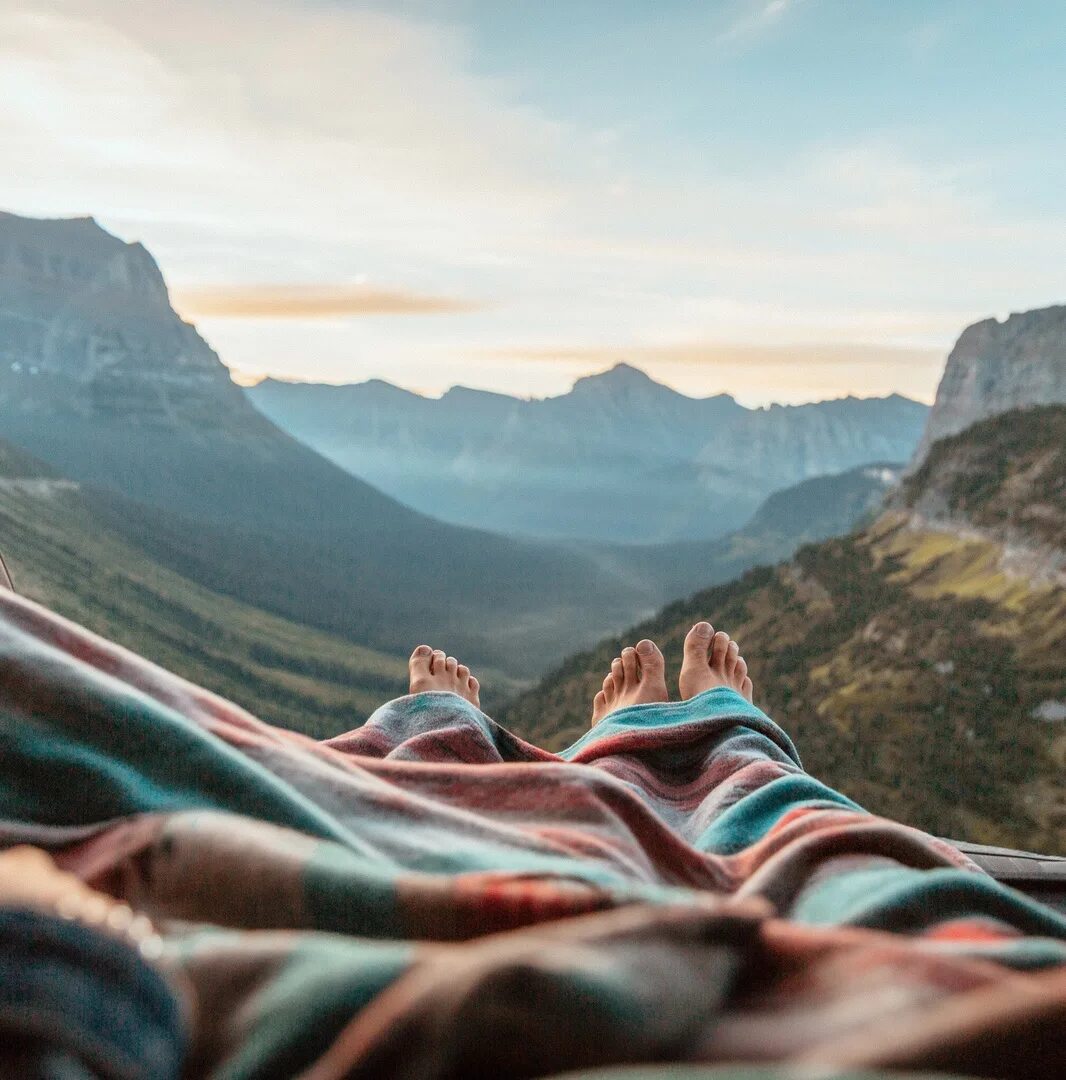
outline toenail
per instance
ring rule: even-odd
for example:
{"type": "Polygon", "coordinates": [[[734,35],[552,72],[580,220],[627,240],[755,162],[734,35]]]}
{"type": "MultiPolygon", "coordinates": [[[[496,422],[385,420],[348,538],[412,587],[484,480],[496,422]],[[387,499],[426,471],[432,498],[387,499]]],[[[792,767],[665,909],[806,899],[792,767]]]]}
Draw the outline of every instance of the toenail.
{"type": "Polygon", "coordinates": [[[644,639],[637,643],[636,650],[637,652],[644,655],[651,655],[654,651],[654,644],[648,639],[644,639]]]}
{"type": "Polygon", "coordinates": [[[429,646],[424,645],[420,645],[415,648],[413,656],[425,656],[431,653],[432,651],[429,646]]]}
{"type": "Polygon", "coordinates": [[[701,636],[706,636],[710,634],[712,630],[712,628],[710,624],[706,622],[699,622],[693,628],[695,633],[701,636]]]}

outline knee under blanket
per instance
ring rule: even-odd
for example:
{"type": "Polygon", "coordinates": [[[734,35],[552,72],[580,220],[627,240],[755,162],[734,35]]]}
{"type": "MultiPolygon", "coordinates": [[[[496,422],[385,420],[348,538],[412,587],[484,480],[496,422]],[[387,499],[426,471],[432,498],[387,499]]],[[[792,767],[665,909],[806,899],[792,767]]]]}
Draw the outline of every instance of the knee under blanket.
{"type": "Polygon", "coordinates": [[[30,842],[50,849],[65,868],[151,914],[164,929],[172,975],[189,996],[193,1077],[529,1077],[640,1062],[639,1076],[673,1075],[664,1063],[769,1065],[826,1077],[860,1069],[921,1069],[1015,1078],[1066,1075],[1066,919],[993,881],[949,844],[870,814],[805,773],[793,743],[765,714],[728,689],[712,690],[686,702],[634,707],[615,713],[559,756],[523,741],[453,694],[427,693],[390,701],[360,727],[323,743],[274,727],[23,599],[0,594],[0,846],[30,842]]]}

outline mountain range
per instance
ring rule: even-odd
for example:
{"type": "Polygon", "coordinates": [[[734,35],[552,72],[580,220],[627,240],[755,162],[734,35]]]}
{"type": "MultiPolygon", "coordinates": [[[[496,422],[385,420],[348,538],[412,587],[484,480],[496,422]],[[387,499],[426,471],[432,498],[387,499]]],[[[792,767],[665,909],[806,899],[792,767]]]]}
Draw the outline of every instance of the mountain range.
{"type": "MultiPolygon", "coordinates": [[[[893,454],[778,489],[728,535],[651,544],[519,539],[445,523],[412,509],[322,457],[259,413],[196,331],[173,312],[158,267],[144,248],[115,239],[89,219],[42,223],[0,214],[0,438],[0,542],[22,591],[279,723],[320,735],[350,726],[403,687],[403,655],[420,639],[442,644],[479,666],[494,713],[520,733],[554,747],[581,730],[592,687],[621,643],[648,633],[670,648],[696,618],[708,617],[738,632],[765,704],[796,734],[812,769],[871,807],[938,831],[995,843],[1061,847],[1066,820],[1057,773],[1066,764],[1063,566],[1066,409],[1044,401],[1061,393],[1065,338],[1059,309],[1026,313],[985,328],[975,350],[966,331],[950,358],[928,425],[948,437],[925,436],[901,487],[893,454]],[[563,661],[538,687],[529,680],[563,661]],[[997,360],[997,333],[1012,362],[997,360]],[[703,590],[654,614],[662,602],[703,590]]],[[[667,446],[690,408],[719,409],[718,425],[762,424],[762,444],[796,448],[794,410],[741,410],[727,398],[698,403],[626,369],[583,381],[565,400],[643,395],[673,410],[648,427],[667,446]]],[[[626,428],[600,411],[601,432],[621,455],[626,428]]],[[[809,408],[802,423],[835,426],[833,410],[809,408]]],[[[675,462],[670,478],[702,466],[675,462]]]]}
{"type": "Polygon", "coordinates": [[[710,538],[741,527],[769,494],[815,476],[837,473],[876,461],[908,461],[921,434],[928,407],[902,397],[862,399],[851,397],[805,405],[747,409],[726,394],[700,399],[680,394],[624,362],[606,372],[579,379],[568,394],[529,400],[455,386],[439,399],[423,397],[379,380],[340,386],[266,380],[246,392],[255,406],[287,432],[341,466],[415,508],[448,521],[541,538],[647,543],[710,538]],[[619,492],[635,492],[635,499],[619,498],[619,492]]]}
{"type": "Polygon", "coordinates": [[[111,236],[90,218],[42,221],[0,213],[0,435],[81,487],[99,527],[182,579],[265,612],[397,656],[422,639],[443,642],[472,661],[525,677],[708,579],[707,542],[640,548],[640,574],[614,548],[508,537],[482,529],[454,526],[409,508],[322,457],[265,419],[233,383],[217,355],[173,310],[160,269],[146,249],[111,236]]]}
{"type": "Polygon", "coordinates": [[[401,654],[428,635],[491,665],[505,655],[513,664],[526,651],[539,662],[648,607],[652,594],[603,574],[592,559],[574,551],[449,525],[416,512],[340,469],[281,431],[251,406],[202,337],[173,312],[157,265],[142,246],[118,241],[90,219],[36,221],[5,214],[0,223],[0,434],[73,481],[98,489],[95,506],[103,524],[171,569],[209,589],[373,648],[401,654]],[[595,607],[584,600],[592,593],[603,599],[595,607]]]}

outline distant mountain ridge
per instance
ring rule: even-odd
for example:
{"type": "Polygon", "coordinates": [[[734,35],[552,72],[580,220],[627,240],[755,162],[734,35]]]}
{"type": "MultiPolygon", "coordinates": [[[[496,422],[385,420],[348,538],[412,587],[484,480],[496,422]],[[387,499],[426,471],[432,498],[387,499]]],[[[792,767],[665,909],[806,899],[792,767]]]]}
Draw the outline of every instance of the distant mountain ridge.
{"type": "Polygon", "coordinates": [[[624,362],[605,372],[578,379],[570,392],[553,398],[523,399],[455,386],[439,399],[425,398],[378,380],[342,386],[265,381],[247,391],[250,400],[278,425],[341,466],[418,509],[458,523],[547,538],[646,543],[711,537],[740,527],[768,494],[818,475],[837,473],[872,462],[908,460],[919,438],[927,407],[896,395],[880,399],[849,398],[806,405],[747,409],[725,394],[702,399],[687,397],[624,362]],[[636,492],[634,499],[619,499],[620,490],[636,492]]]}
{"type": "Polygon", "coordinates": [[[744,526],[714,540],[686,541],[655,545],[583,545],[583,549],[596,552],[620,573],[627,570],[656,586],[661,595],[675,597],[687,595],[695,588],[705,588],[733,579],[754,566],[770,564],[791,556],[800,546],[847,533],[875,515],[901,479],[903,465],[890,463],[875,463],[836,474],[815,477],[769,495],[744,526]]]}

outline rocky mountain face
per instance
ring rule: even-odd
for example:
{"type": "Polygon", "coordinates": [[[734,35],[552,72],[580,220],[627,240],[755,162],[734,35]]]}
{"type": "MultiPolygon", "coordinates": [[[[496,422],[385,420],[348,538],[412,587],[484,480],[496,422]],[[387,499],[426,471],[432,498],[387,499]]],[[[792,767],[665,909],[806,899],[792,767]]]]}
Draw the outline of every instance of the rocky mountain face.
{"type": "Polygon", "coordinates": [[[1055,406],[1035,406],[1011,412],[1018,426],[1012,430],[993,417],[933,444],[923,461],[886,500],[886,509],[904,514],[912,528],[933,529],[958,536],[961,540],[984,539],[1003,548],[1003,565],[1010,573],[1030,580],[1066,588],[1066,408],[1055,406]]]}
{"type": "Polygon", "coordinates": [[[1066,403],[1066,304],[1010,315],[1003,323],[991,317],[965,328],[949,356],[930,417],[912,464],[919,466],[936,440],[962,431],[979,420],[1027,405],[1066,403]]]}
{"type": "Polygon", "coordinates": [[[106,232],[91,218],[38,221],[0,212],[0,408],[31,413],[56,412],[113,418],[116,422],[189,429],[205,423],[247,432],[263,432],[268,428],[247,405],[221,361],[192,326],[182,321],[171,307],[165,282],[153,257],[138,243],[128,244],[106,232]]]}
{"type": "Polygon", "coordinates": [[[802,406],[746,409],[726,394],[699,400],[682,394],[623,363],[605,373],[579,379],[569,393],[554,398],[527,400],[456,387],[435,401],[378,381],[340,387],[267,381],[248,391],[250,400],[274,422],[339,465],[420,510],[455,522],[539,537],[625,542],[658,542],[711,537],[741,526],[770,493],[818,475],[836,473],[875,461],[907,461],[919,437],[927,408],[897,396],[885,399],[847,399],[802,406]],[[618,499],[619,490],[639,491],[640,499],[618,499]]]}
{"type": "Polygon", "coordinates": [[[848,536],[805,546],[787,563],[763,568],[669,606],[653,618],[571,659],[505,708],[499,718],[516,732],[555,749],[566,745],[586,729],[592,696],[619,648],[644,636],[656,639],[676,664],[685,631],[701,618],[728,629],[738,638],[755,680],[757,701],[794,736],[808,769],[868,807],[940,834],[987,843],[1066,852],[1066,797],[1060,781],[1066,761],[1066,580],[1062,572],[1066,514],[1066,406],[1046,406],[1006,412],[933,444],[924,461],[873,523],[848,536]]]}

